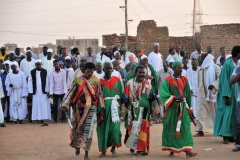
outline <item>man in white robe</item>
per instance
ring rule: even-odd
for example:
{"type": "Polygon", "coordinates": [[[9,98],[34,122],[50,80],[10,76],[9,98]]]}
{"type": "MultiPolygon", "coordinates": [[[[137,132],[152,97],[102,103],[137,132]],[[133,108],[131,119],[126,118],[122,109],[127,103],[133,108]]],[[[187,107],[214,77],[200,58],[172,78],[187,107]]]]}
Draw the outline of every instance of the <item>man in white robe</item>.
{"type": "Polygon", "coordinates": [[[132,54],[134,53],[127,51],[126,47],[124,46],[122,46],[120,50],[121,54],[121,59],[124,63],[126,65],[130,63],[130,61],[128,57],[132,54]]]}
{"type": "Polygon", "coordinates": [[[26,53],[26,58],[23,59],[20,64],[20,70],[24,73],[27,78],[31,70],[35,68],[35,61],[32,57],[32,52],[31,50],[27,50],[26,53]]]}
{"type": "Polygon", "coordinates": [[[198,73],[198,83],[199,87],[197,97],[197,103],[196,122],[197,126],[195,126],[195,131],[198,132],[194,137],[199,137],[204,136],[204,132],[206,132],[213,133],[216,108],[216,95],[218,88],[218,82],[221,69],[218,65],[214,64],[214,57],[210,54],[201,54],[202,62],[201,68],[198,73]]]}
{"type": "Polygon", "coordinates": [[[47,56],[48,57],[44,58],[41,59],[42,63],[42,68],[47,70],[47,73],[50,74],[54,69],[53,63],[54,59],[52,58],[53,52],[53,50],[49,48],[47,51],[47,56]]]}
{"type": "Polygon", "coordinates": [[[159,43],[154,43],[154,51],[149,54],[148,57],[149,64],[151,64],[156,72],[157,72],[163,68],[164,62],[163,58],[160,52],[159,53],[160,48],[159,43]]]}
{"type": "Polygon", "coordinates": [[[16,64],[12,64],[11,66],[12,72],[9,73],[7,78],[6,79],[5,83],[7,92],[8,92],[8,96],[10,97],[10,120],[15,122],[15,124],[18,119],[20,123],[21,125],[23,120],[26,118],[28,112],[27,109],[27,101],[26,97],[28,96],[28,92],[26,79],[25,74],[17,69],[17,65],[16,64]]]}
{"type": "Polygon", "coordinates": [[[44,126],[48,126],[48,124],[43,120],[51,120],[51,114],[50,101],[48,97],[49,89],[49,80],[47,77],[47,70],[43,69],[41,60],[36,60],[36,68],[32,70],[31,71],[29,75],[28,84],[28,88],[29,94],[32,94],[32,120],[36,120],[41,121],[43,127],[44,126]]]}
{"type": "Polygon", "coordinates": [[[121,68],[125,68],[125,63],[122,59],[121,61],[121,55],[119,51],[115,51],[114,54],[114,58],[110,61],[113,62],[116,60],[120,60],[121,64],[120,65],[121,68]]]}
{"type": "Polygon", "coordinates": [[[105,74],[102,69],[102,63],[101,62],[97,62],[96,65],[96,70],[94,72],[95,76],[96,74],[99,79],[100,79],[101,77],[102,79],[105,74]]]}
{"type": "Polygon", "coordinates": [[[96,62],[102,62],[102,64],[107,61],[111,61],[109,60],[111,59],[104,54],[108,51],[107,50],[106,46],[103,45],[101,48],[101,52],[97,53],[96,56],[96,62]]]}
{"type": "Polygon", "coordinates": [[[198,68],[198,63],[197,59],[194,59],[194,57],[191,61],[192,67],[187,70],[187,74],[186,76],[188,79],[189,84],[191,92],[192,92],[192,106],[194,115],[196,116],[197,106],[197,102],[198,86],[198,72],[200,68],[199,66],[198,68]]]}
{"type": "Polygon", "coordinates": [[[71,86],[73,81],[74,75],[74,71],[72,67],[72,63],[71,58],[70,56],[66,56],[65,59],[65,65],[66,69],[65,67],[66,72],[66,76],[67,80],[66,78],[67,85],[67,89],[70,89],[71,86]]]}

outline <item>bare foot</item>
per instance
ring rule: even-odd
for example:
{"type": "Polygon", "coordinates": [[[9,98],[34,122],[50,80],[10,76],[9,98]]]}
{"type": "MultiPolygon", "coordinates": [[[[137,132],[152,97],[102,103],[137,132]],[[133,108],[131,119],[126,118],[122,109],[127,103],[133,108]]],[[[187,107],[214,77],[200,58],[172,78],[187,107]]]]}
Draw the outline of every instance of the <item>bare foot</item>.
{"type": "Polygon", "coordinates": [[[78,155],[80,154],[80,148],[75,148],[76,150],[75,149],[75,154],[78,155]]]}
{"type": "Polygon", "coordinates": [[[170,152],[169,156],[167,157],[174,157],[174,152],[170,152]]]}

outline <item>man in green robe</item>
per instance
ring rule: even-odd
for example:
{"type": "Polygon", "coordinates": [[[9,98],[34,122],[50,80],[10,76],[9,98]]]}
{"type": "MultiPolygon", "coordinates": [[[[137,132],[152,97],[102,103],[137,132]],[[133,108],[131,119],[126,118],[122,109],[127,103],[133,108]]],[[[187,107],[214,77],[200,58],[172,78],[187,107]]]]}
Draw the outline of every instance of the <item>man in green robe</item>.
{"type": "Polygon", "coordinates": [[[240,55],[238,51],[232,50],[232,58],[229,58],[224,64],[222,68],[219,80],[219,82],[217,100],[217,104],[215,120],[214,127],[214,136],[222,136],[223,138],[223,142],[224,144],[228,144],[228,142],[235,142],[234,138],[236,134],[236,116],[235,111],[236,113],[237,99],[237,83],[233,84],[230,84],[229,82],[233,72],[236,66],[238,66],[238,60],[240,59],[240,55]]]}
{"type": "Polygon", "coordinates": [[[162,151],[170,151],[170,157],[174,157],[174,153],[186,152],[186,158],[197,156],[197,153],[192,153],[193,142],[193,138],[191,132],[190,120],[190,116],[193,113],[191,105],[191,92],[187,78],[180,75],[182,74],[183,64],[178,61],[174,61],[172,67],[174,72],[173,76],[168,76],[162,84],[161,89],[160,98],[163,103],[165,107],[165,111],[163,119],[162,146],[162,151]]]}
{"type": "Polygon", "coordinates": [[[106,156],[107,148],[112,146],[111,150],[112,154],[112,156],[117,156],[115,149],[116,146],[117,148],[121,147],[121,138],[122,134],[120,130],[120,126],[121,122],[120,115],[121,111],[120,110],[120,98],[122,94],[123,90],[122,82],[121,81],[118,75],[115,75],[116,72],[113,72],[113,67],[111,62],[105,62],[103,66],[103,70],[105,73],[104,77],[100,79],[99,89],[98,93],[100,102],[97,109],[98,115],[97,114],[98,122],[97,128],[98,144],[99,150],[102,154],[98,157],[102,158],[106,156]]]}
{"type": "Polygon", "coordinates": [[[76,155],[80,155],[80,148],[84,148],[85,152],[84,160],[89,160],[88,153],[90,149],[92,141],[93,130],[96,118],[96,106],[97,100],[95,96],[96,94],[99,81],[98,77],[94,75],[93,75],[95,68],[95,64],[91,62],[87,62],[85,65],[85,74],[81,75],[81,76],[76,78],[73,84],[68,93],[66,93],[61,104],[62,107],[64,111],[68,111],[71,107],[73,112],[73,116],[71,120],[72,129],[71,130],[70,137],[71,141],[70,146],[75,148],[76,150],[76,155]]]}

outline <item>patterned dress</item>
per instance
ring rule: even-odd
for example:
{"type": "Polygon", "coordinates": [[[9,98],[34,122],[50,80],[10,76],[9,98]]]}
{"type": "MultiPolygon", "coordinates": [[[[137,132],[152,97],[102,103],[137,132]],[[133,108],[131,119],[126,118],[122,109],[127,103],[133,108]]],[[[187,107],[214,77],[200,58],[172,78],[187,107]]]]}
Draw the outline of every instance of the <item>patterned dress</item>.
{"type": "Polygon", "coordinates": [[[65,107],[69,109],[71,105],[73,112],[73,116],[71,120],[72,126],[73,126],[73,130],[71,131],[70,136],[71,141],[70,146],[75,147],[82,148],[86,150],[90,150],[92,139],[94,124],[96,120],[96,107],[97,101],[95,97],[95,93],[96,94],[99,81],[98,76],[97,78],[94,74],[90,79],[86,80],[85,75],[83,75],[77,78],[76,78],[71,89],[69,91],[65,96],[62,102],[61,106],[65,107]]]}

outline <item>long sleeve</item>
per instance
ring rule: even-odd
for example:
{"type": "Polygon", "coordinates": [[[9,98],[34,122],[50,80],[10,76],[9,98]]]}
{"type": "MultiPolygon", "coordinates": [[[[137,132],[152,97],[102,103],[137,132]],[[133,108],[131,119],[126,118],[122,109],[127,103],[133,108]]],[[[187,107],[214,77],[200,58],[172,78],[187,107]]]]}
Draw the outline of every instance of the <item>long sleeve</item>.
{"type": "Polygon", "coordinates": [[[190,69],[188,69],[187,72],[187,76],[185,77],[187,77],[189,81],[188,80],[190,89],[191,91],[193,88],[192,84],[191,83],[191,79],[192,81],[191,77],[192,75],[190,69]]]}
{"type": "Polygon", "coordinates": [[[0,98],[3,98],[5,96],[3,91],[2,82],[0,79],[0,98]]]}
{"type": "Polygon", "coordinates": [[[161,86],[160,97],[160,98],[164,105],[166,109],[167,110],[170,105],[171,105],[174,100],[176,96],[172,95],[169,89],[170,87],[170,85],[168,81],[166,80],[165,79],[161,86]]]}
{"type": "Polygon", "coordinates": [[[49,83],[49,76],[47,74],[46,79],[45,93],[46,91],[48,93],[50,88],[49,83]]]}
{"type": "Polygon", "coordinates": [[[24,58],[20,63],[20,70],[23,71],[24,65],[23,67],[24,63],[24,58]]]}
{"type": "Polygon", "coordinates": [[[22,71],[21,73],[22,77],[22,97],[25,96],[23,97],[28,96],[28,87],[25,75],[22,71]]]}
{"type": "Polygon", "coordinates": [[[5,84],[7,92],[7,95],[10,96],[11,94],[11,88],[9,86],[11,83],[10,79],[10,75],[8,74],[6,77],[5,84]]]}
{"type": "MultiPolygon", "coordinates": [[[[64,90],[64,95],[67,91],[67,87],[66,78],[63,78],[63,82],[64,90]]],[[[65,73],[64,71],[63,76],[66,77],[66,72],[65,73]]]]}
{"type": "Polygon", "coordinates": [[[29,73],[28,82],[28,91],[29,93],[33,93],[33,84],[32,77],[31,73],[29,73]]]}
{"type": "Polygon", "coordinates": [[[49,85],[50,84],[49,90],[49,94],[52,95],[53,95],[53,89],[54,85],[53,80],[53,73],[51,72],[49,76],[50,81],[49,85]]]}

